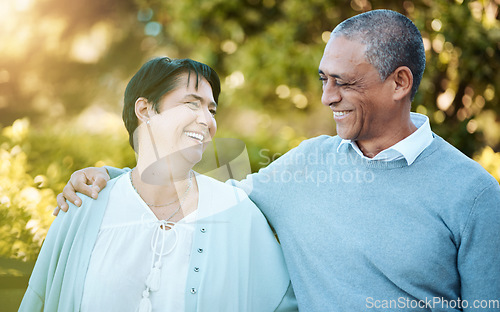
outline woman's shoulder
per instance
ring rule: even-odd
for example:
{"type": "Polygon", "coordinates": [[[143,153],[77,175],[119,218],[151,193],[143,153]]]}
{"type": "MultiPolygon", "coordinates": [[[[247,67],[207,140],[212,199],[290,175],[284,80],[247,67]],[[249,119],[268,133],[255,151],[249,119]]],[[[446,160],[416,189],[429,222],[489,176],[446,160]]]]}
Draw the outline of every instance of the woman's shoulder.
{"type": "Polygon", "coordinates": [[[242,189],[235,186],[231,184],[222,182],[206,175],[198,174],[197,179],[199,184],[203,184],[204,187],[209,188],[212,193],[226,198],[234,198],[239,200],[248,199],[247,195],[242,189]]]}
{"type": "Polygon", "coordinates": [[[90,211],[92,207],[97,206],[101,206],[105,207],[111,190],[119,179],[121,175],[108,181],[107,185],[99,193],[98,198],[94,199],[82,193],[78,192],[75,194],[81,199],[81,203],[80,207],[79,207],[68,201],[69,208],[67,212],[61,210],[57,217],[68,220],[77,220],[81,218],[82,214],[91,213],[95,213],[90,211]]]}
{"type": "Polygon", "coordinates": [[[200,188],[200,200],[204,201],[205,212],[216,213],[220,213],[225,212],[232,216],[235,214],[241,217],[245,215],[254,217],[262,214],[258,207],[254,204],[243,190],[229,183],[225,183],[204,175],[197,175],[198,184],[200,188]]]}

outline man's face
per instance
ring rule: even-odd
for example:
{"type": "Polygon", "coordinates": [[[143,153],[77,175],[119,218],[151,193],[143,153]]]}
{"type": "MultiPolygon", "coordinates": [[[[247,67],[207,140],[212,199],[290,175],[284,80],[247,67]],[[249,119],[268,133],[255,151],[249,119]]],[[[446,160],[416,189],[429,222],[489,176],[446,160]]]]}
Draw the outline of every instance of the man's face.
{"type": "Polygon", "coordinates": [[[386,78],[385,82],[381,81],[378,71],[364,57],[365,45],[359,42],[349,40],[342,36],[336,36],[331,38],[327,44],[319,66],[319,75],[323,85],[322,103],[332,109],[338,135],[344,139],[355,140],[359,142],[380,138],[390,130],[391,121],[396,117],[391,108],[392,102],[391,80],[386,78]]]}

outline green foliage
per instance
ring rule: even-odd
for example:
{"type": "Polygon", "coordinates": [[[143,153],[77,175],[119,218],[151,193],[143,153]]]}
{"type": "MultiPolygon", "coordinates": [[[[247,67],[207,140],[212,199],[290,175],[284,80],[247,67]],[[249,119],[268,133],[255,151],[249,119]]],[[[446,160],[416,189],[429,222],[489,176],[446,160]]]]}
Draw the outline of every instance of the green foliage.
{"type": "Polygon", "coordinates": [[[51,212],[56,207],[55,195],[61,191],[72,172],[81,168],[90,166],[108,164],[119,167],[134,166],[135,157],[129,146],[126,136],[93,135],[74,129],[58,130],[54,129],[46,130],[38,130],[30,127],[28,119],[22,119],[14,122],[12,126],[2,129],[0,139],[0,257],[7,258],[11,257],[25,260],[35,260],[42,242],[53,219],[51,212]]]}
{"type": "Polygon", "coordinates": [[[500,153],[496,153],[489,147],[485,147],[482,151],[478,152],[473,158],[478,162],[496,179],[500,182],[500,153]]]}
{"type": "Polygon", "coordinates": [[[43,187],[45,177],[40,175],[33,177],[27,171],[28,156],[23,148],[26,143],[26,137],[28,133],[28,120],[18,120],[10,127],[3,129],[2,143],[0,147],[0,189],[1,193],[0,204],[0,256],[21,258],[25,260],[34,258],[46,234],[51,221],[50,212],[50,207],[55,205],[55,198],[53,190],[43,187]]]}

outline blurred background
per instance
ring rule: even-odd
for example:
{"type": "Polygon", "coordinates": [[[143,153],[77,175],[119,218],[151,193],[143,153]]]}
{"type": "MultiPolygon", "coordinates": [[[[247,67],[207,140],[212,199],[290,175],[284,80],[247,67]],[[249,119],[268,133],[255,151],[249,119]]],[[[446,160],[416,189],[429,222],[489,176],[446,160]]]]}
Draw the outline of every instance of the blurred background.
{"type": "Polygon", "coordinates": [[[338,1],[306,0],[94,0],[77,1],[56,0],[0,0],[0,302],[2,311],[16,311],[23,295],[33,263],[52,220],[52,211],[56,205],[55,195],[59,193],[73,171],[88,166],[134,167],[135,156],[128,144],[128,137],[121,119],[122,96],[127,82],[143,63],[154,56],[187,57],[209,64],[221,75],[222,89],[217,117],[219,128],[218,137],[237,138],[246,142],[253,172],[306,139],[322,134],[335,135],[335,127],[330,110],[321,106],[321,87],[317,72],[323,49],[332,29],[344,19],[368,10],[384,8],[395,10],[409,17],[422,32],[427,56],[427,67],[412,110],[429,116],[433,130],[467,155],[481,163],[496,179],[500,180],[500,41],[499,0],[417,0],[413,1],[367,0],[338,1]]]}

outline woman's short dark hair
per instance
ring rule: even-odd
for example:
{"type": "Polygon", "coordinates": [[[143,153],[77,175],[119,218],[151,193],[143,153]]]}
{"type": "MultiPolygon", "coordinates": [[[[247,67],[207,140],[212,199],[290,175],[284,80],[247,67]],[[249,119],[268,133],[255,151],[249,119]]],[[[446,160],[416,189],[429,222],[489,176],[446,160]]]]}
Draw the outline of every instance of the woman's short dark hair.
{"type": "Polygon", "coordinates": [[[218,99],[220,92],[220,79],[216,72],[208,65],[189,59],[171,59],[167,57],[157,57],[145,63],[132,78],[127,85],[124,96],[124,104],[122,116],[126,128],[129,134],[129,142],[134,149],[134,132],[138,126],[138,119],[135,113],[135,103],[139,97],[145,98],[151,104],[153,109],[158,113],[159,104],[163,96],[178,87],[180,81],[179,77],[184,74],[188,73],[188,84],[192,74],[196,75],[196,83],[195,87],[197,90],[200,79],[204,78],[210,84],[215,102],[218,103],[218,99]]]}

